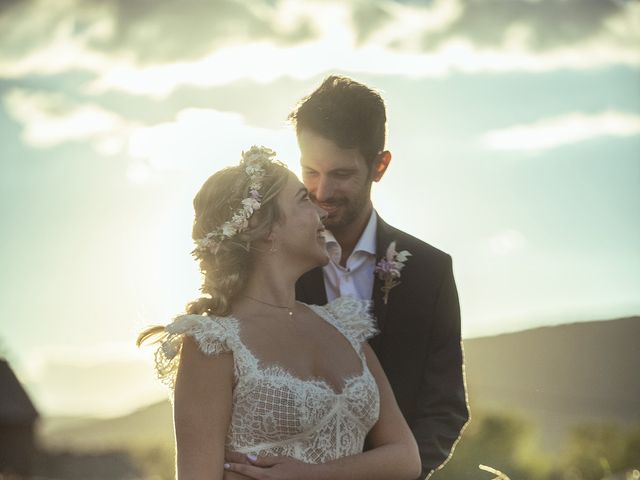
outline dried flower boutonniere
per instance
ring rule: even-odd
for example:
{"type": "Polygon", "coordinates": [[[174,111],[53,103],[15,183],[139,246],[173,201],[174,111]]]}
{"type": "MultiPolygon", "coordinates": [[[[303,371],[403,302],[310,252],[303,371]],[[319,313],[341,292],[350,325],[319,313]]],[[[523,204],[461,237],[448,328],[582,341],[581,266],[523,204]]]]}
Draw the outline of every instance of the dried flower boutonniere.
{"type": "Polygon", "coordinates": [[[375,268],[375,272],[384,283],[382,287],[382,291],[384,295],[383,299],[386,306],[390,290],[394,287],[400,284],[401,271],[407,259],[412,254],[405,250],[398,252],[395,250],[396,242],[394,241],[390,243],[387,249],[386,254],[377,264],[375,268]]]}

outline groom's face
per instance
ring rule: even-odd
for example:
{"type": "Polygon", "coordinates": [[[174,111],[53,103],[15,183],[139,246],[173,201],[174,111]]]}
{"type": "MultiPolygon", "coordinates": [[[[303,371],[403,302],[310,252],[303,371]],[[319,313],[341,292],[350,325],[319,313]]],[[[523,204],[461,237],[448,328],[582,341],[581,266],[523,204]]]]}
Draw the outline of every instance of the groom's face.
{"type": "Polygon", "coordinates": [[[343,149],[330,140],[309,130],[301,130],[297,136],[301,154],[302,179],[309,192],[311,199],[328,214],[324,222],[325,226],[329,229],[335,231],[346,229],[355,224],[370,214],[371,204],[370,200],[371,178],[370,171],[362,154],[356,149],[343,149]]]}

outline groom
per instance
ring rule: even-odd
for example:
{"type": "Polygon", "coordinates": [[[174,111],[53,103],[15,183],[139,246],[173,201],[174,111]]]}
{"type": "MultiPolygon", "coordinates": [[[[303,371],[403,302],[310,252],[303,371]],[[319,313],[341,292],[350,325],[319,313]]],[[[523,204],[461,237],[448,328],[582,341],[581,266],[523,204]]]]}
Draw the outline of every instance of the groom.
{"type": "Polygon", "coordinates": [[[386,116],[384,102],[378,93],[346,77],[330,76],[288,116],[295,126],[301,154],[302,177],[313,201],[326,211],[327,245],[331,260],[327,266],[310,271],[299,280],[296,290],[298,300],[322,305],[343,294],[373,300],[373,311],[380,333],[370,341],[388,377],[400,408],[417,440],[422,461],[422,478],[429,475],[447,459],[468,418],[463,372],[459,304],[450,255],[385,223],[373,208],[370,196],[371,183],[381,180],[391,160],[391,152],[384,150],[386,116]],[[393,241],[398,252],[406,250],[412,255],[405,259],[398,284],[383,293],[385,282],[383,274],[376,272],[376,265],[384,256],[393,241]]]}

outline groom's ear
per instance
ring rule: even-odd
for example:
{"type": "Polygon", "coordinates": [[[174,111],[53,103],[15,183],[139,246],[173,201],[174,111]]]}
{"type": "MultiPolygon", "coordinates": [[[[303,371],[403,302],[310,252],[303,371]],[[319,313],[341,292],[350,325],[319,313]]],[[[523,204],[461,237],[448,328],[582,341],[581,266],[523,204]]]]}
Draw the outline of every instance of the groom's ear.
{"type": "Polygon", "coordinates": [[[375,182],[379,182],[383,176],[387,169],[392,158],[390,151],[385,150],[378,154],[376,161],[373,166],[373,171],[372,180],[375,182]]]}

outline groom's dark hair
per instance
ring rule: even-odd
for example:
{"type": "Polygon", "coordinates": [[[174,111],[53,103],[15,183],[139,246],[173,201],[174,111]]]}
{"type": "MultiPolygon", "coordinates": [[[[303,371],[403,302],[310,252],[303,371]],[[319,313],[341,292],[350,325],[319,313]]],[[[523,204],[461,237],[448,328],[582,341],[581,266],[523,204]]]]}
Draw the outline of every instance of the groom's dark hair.
{"type": "Polygon", "coordinates": [[[332,141],[342,148],[357,148],[371,168],[379,153],[384,150],[386,129],[386,115],[384,101],[378,92],[348,77],[331,75],[311,94],[303,98],[295,109],[287,116],[296,129],[296,135],[306,128],[332,141]]]}

